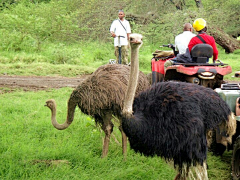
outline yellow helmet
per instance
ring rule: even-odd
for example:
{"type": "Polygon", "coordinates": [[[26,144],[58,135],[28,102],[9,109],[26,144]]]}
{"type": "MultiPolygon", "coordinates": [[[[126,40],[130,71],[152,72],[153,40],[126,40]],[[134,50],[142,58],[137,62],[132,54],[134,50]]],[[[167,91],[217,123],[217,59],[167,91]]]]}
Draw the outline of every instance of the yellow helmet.
{"type": "Polygon", "coordinates": [[[200,18],[199,18],[195,20],[193,24],[193,28],[197,31],[199,31],[203,29],[205,26],[206,28],[206,21],[204,19],[200,18]]]}

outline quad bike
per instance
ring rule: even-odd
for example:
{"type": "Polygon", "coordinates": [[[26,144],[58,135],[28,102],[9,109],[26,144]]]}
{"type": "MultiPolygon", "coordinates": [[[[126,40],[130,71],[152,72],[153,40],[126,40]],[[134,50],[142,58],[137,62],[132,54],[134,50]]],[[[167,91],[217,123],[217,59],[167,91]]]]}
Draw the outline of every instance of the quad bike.
{"type": "MultiPolygon", "coordinates": [[[[175,63],[167,68],[165,72],[164,68],[164,64],[167,60],[171,60],[175,57],[174,53],[170,51],[160,51],[158,50],[153,53],[153,57],[151,61],[152,75],[152,84],[162,81],[169,81],[171,80],[188,82],[201,85],[207,87],[214,89],[220,87],[223,82],[223,77],[228,74],[232,73],[232,67],[224,63],[218,59],[219,63],[211,63],[213,64],[207,62],[209,58],[213,56],[213,50],[211,46],[207,44],[197,44],[192,48],[191,52],[191,56],[193,60],[193,63],[175,63]]],[[[173,49],[175,47],[172,45],[164,45],[161,47],[169,47],[173,49]]]]}
{"type": "MultiPolygon", "coordinates": [[[[222,99],[226,101],[229,106],[231,110],[235,114],[237,122],[236,134],[232,137],[232,145],[228,144],[227,147],[226,147],[221,144],[216,142],[216,141],[212,143],[211,147],[210,147],[213,152],[217,155],[222,155],[226,149],[229,150],[227,151],[232,150],[232,159],[231,163],[232,169],[232,176],[233,180],[239,180],[240,178],[240,83],[236,84],[222,84],[220,88],[215,89],[215,90],[222,98],[222,99]]],[[[240,77],[239,73],[235,73],[235,77],[240,77]]]]}

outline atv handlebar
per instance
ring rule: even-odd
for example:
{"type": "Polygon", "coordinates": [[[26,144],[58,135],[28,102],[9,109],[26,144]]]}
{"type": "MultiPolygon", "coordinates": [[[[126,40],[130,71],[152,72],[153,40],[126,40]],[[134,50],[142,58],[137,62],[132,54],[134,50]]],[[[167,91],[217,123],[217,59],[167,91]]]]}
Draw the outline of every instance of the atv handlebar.
{"type": "Polygon", "coordinates": [[[175,46],[176,45],[170,44],[166,44],[168,45],[163,45],[159,47],[168,47],[172,49],[174,53],[174,54],[176,57],[179,52],[180,51],[176,51],[175,46]]]}
{"type": "Polygon", "coordinates": [[[225,64],[220,60],[218,59],[214,61],[214,63],[218,62],[222,64],[225,64]]]}

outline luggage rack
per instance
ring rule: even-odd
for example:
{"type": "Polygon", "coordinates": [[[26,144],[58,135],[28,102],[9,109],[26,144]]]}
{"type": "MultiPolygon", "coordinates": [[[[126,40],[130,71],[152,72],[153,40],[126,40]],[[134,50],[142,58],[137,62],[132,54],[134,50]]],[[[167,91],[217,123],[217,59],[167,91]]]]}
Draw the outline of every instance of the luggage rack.
{"type": "Polygon", "coordinates": [[[222,84],[221,87],[222,90],[240,90],[240,84],[238,83],[234,84],[222,84]]]}
{"type": "Polygon", "coordinates": [[[173,65],[183,65],[187,67],[192,66],[225,66],[229,64],[221,63],[209,63],[211,64],[207,63],[182,63],[174,62],[173,65]]]}

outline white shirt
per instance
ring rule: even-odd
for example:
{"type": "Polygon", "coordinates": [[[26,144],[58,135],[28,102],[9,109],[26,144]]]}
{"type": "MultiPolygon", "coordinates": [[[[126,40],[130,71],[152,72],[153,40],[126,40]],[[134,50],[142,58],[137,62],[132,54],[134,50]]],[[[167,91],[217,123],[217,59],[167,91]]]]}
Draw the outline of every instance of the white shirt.
{"type": "Polygon", "coordinates": [[[180,34],[175,37],[175,44],[176,50],[179,50],[179,54],[183,54],[185,53],[189,43],[192,38],[192,37],[196,36],[196,35],[189,31],[184,31],[184,32],[180,34]]]}
{"type": "MultiPolygon", "coordinates": [[[[117,19],[113,21],[110,28],[110,32],[114,32],[116,35],[117,36],[124,36],[124,38],[122,37],[120,37],[120,43],[121,47],[123,45],[128,45],[127,34],[127,33],[131,33],[131,29],[130,26],[129,21],[125,20],[125,19],[122,21],[119,19],[117,19]],[[120,20],[121,22],[121,23],[119,22],[120,20]],[[124,25],[125,29],[123,27],[124,25]],[[122,26],[121,24],[122,23],[122,26]]],[[[115,37],[114,40],[114,46],[118,46],[119,45],[118,41],[118,37],[115,37]]]]}

